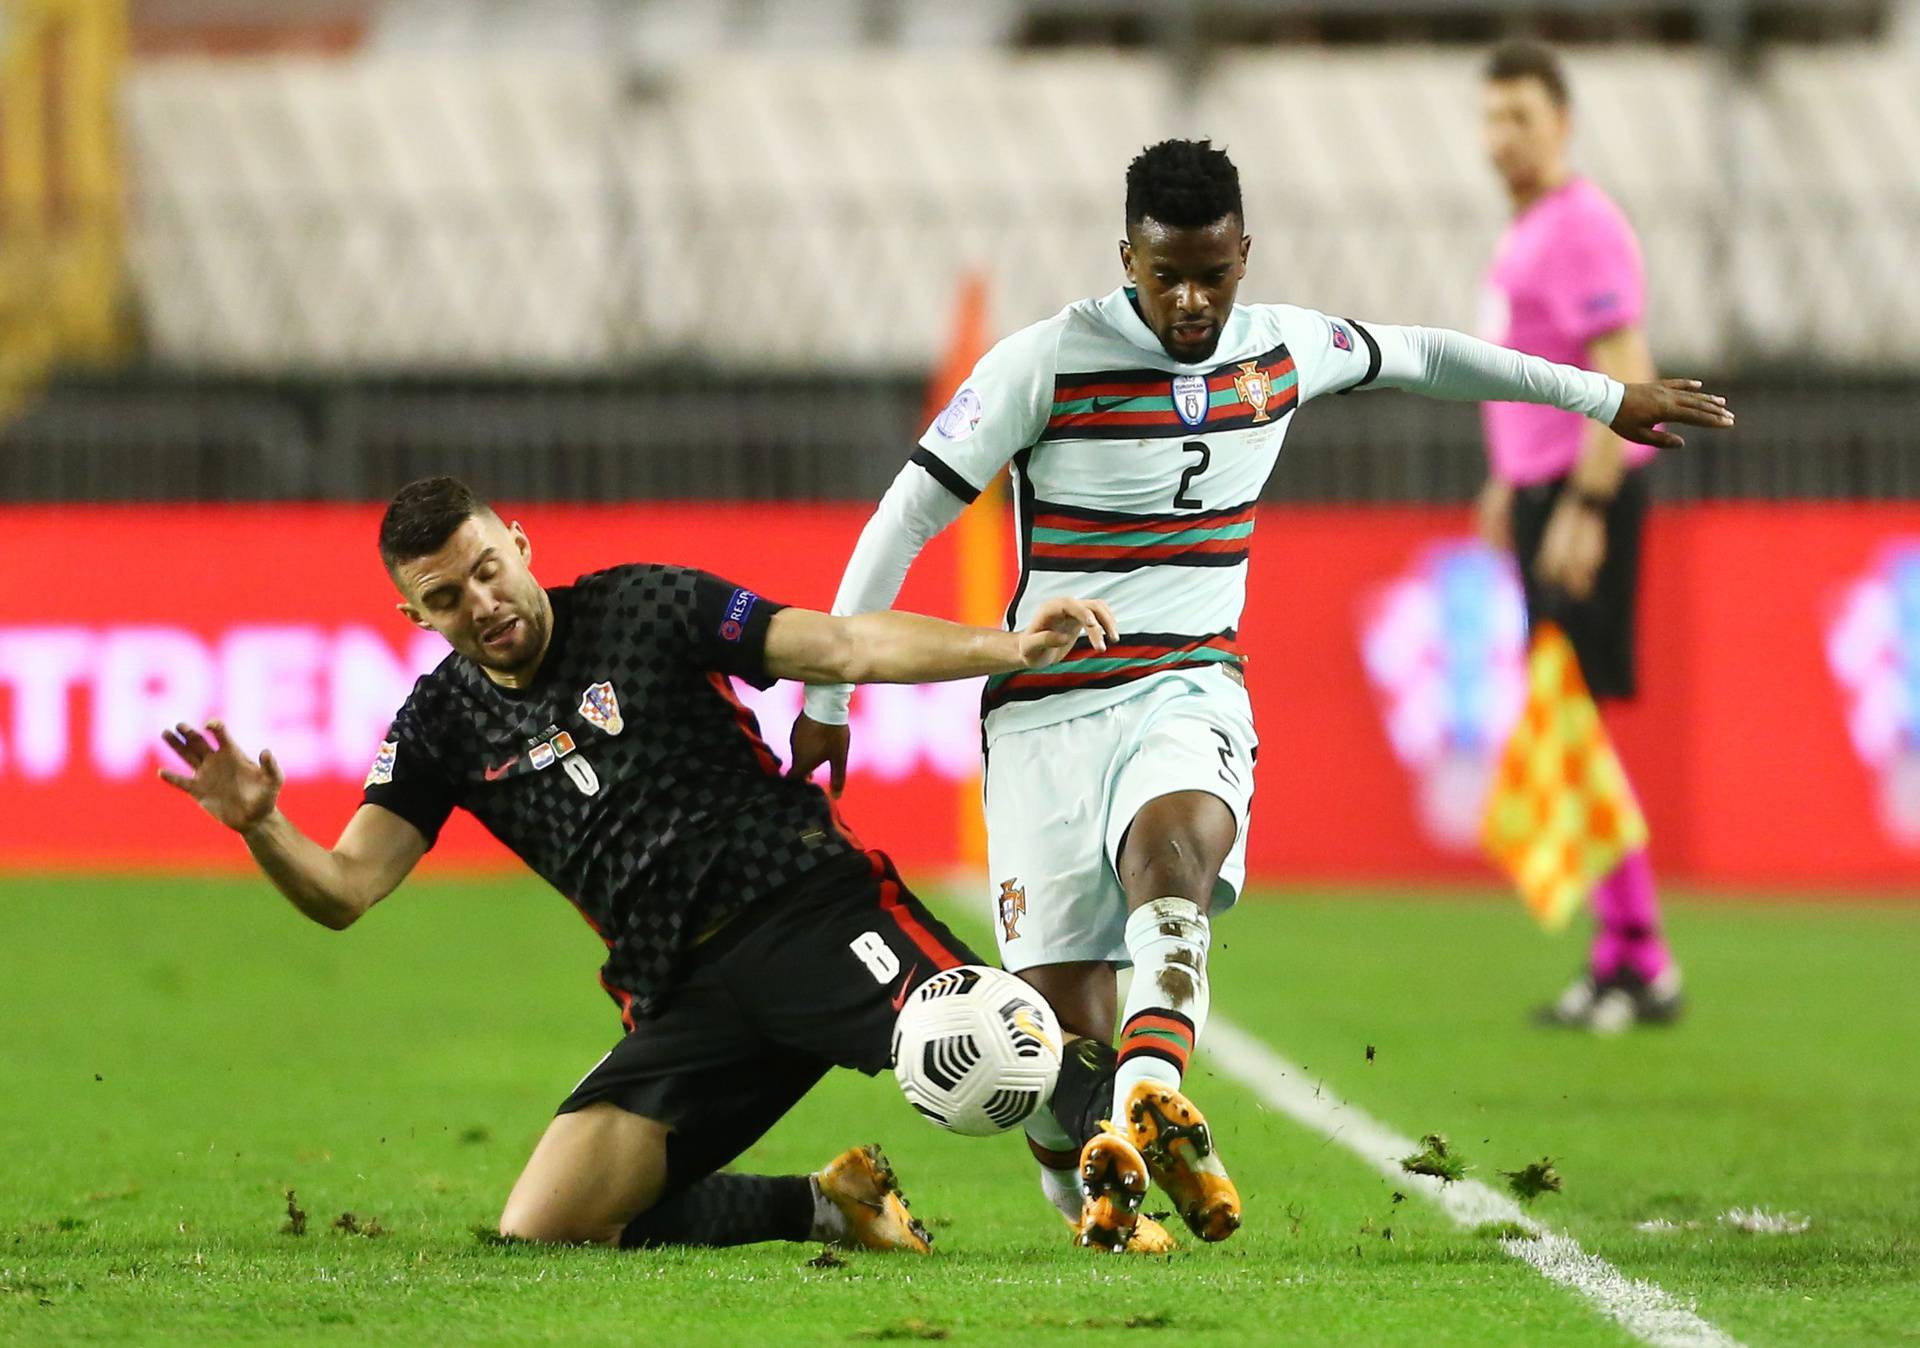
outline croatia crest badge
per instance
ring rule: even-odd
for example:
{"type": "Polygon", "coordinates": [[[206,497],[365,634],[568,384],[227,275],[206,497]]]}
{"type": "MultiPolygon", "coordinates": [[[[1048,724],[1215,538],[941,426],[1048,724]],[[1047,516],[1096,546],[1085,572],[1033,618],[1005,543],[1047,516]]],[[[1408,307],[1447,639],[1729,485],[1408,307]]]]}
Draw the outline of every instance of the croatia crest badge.
{"type": "Polygon", "coordinates": [[[624,722],[612,684],[608,681],[602,681],[590,686],[583,694],[578,711],[589,722],[610,735],[619,735],[624,728],[624,722]]]}
{"type": "Polygon", "coordinates": [[[1171,385],[1172,398],[1175,410],[1181,422],[1188,427],[1198,427],[1206,420],[1210,409],[1210,395],[1206,378],[1201,375],[1184,375],[1173,378],[1171,385]]]}

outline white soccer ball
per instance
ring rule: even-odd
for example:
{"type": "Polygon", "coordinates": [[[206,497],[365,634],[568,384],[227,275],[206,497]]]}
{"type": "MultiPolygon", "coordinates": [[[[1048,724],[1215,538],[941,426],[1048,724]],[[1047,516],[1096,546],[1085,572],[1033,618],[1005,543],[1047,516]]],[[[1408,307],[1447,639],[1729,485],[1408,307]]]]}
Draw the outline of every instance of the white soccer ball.
{"type": "Polygon", "coordinates": [[[1027,983],[1004,971],[982,966],[961,966],[935,974],[914,991],[897,1018],[892,1043],[895,1075],[908,1102],[934,1123],[969,1137],[998,1134],[1021,1124],[1050,1098],[1060,1070],[1063,1039],[1056,1017],[1047,1002],[1027,983]]]}

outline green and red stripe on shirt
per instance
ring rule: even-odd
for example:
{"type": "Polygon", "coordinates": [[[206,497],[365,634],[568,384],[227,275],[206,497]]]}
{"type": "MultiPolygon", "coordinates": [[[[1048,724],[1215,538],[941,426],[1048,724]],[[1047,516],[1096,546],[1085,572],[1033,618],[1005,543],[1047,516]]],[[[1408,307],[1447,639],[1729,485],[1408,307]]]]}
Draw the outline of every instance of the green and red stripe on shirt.
{"type": "Polygon", "coordinates": [[[1155,370],[1102,371],[1056,375],[1051,413],[1040,440],[1156,438],[1237,429],[1281,418],[1298,405],[1298,375],[1292,358],[1283,344],[1252,360],[1226,363],[1205,375],[1208,409],[1200,423],[1189,423],[1177,410],[1173,390],[1175,373],[1155,370]],[[1267,391],[1263,402],[1249,401],[1250,376],[1257,376],[1267,391]]]}
{"type": "Polygon", "coordinates": [[[1029,567],[1041,571],[1127,571],[1154,565],[1231,566],[1247,560],[1257,507],[1254,501],[1220,510],[1156,514],[1129,514],[1035,501],[1030,522],[1029,567]]]}
{"type": "Polygon", "coordinates": [[[1243,659],[1235,644],[1235,630],[1200,636],[1172,634],[1123,634],[1102,652],[1083,642],[1058,663],[1045,668],[991,676],[987,681],[983,696],[984,712],[1011,702],[1032,700],[1060,692],[1113,687],[1168,670],[1218,664],[1238,665],[1243,659]]]}

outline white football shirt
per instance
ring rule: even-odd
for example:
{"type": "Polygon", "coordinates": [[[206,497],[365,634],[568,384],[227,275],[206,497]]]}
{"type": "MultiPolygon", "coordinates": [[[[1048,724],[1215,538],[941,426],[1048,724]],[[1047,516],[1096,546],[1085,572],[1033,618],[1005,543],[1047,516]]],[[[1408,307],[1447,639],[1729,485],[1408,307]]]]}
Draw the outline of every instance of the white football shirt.
{"type": "Polygon", "coordinates": [[[1006,622],[1018,630],[1050,596],[1106,600],[1116,617],[1121,641],[1100,652],[1084,644],[1049,669],[994,676],[984,694],[988,736],[1075,717],[1144,692],[1151,682],[1234,662],[1258,501],[1297,407],[1317,396],[1363,386],[1380,373],[1380,346],[1361,324],[1290,305],[1235,305],[1206,364],[1184,365],[1168,355],[1121,288],[1103,298],[1083,300],[1001,341],[988,353],[920,441],[913,460],[964,501],[974,498],[1004,464],[1011,463],[1021,568],[1006,622]]]}

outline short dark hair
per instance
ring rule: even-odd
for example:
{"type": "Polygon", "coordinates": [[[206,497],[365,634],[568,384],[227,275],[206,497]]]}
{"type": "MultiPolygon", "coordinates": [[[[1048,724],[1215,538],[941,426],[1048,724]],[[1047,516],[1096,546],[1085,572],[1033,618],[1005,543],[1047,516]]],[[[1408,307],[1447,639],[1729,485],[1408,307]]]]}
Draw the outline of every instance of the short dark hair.
{"type": "Polygon", "coordinates": [[[1563,66],[1557,53],[1544,43],[1528,40],[1516,40],[1504,43],[1491,52],[1485,67],[1485,79],[1490,82],[1530,79],[1539,81],[1555,105],[1564,109],[1570,105],[1570,93],[1563,66]]]}
{"type": "Polygon", "coordinates": [[[450,476],[438,476],[411,481],[396,492],[389,502],[379,528],[379,550],[383,562],[390,572],[400,563],[431,554],[439,550],[470,517],[493,514],[491,507],[459,480],[450,476]]]}
{"type": "Polygon", "coordinates": [[[1210,140],[1168,139],[1146,148],[1130,162],[1126,174],[1125,224],[1129,230],[1146,218],[1177,228],[1208,226],[1228,216],[1242,217],[1242,201],[1238,171],[1225,151],[1213,148],[1210,140]]]}

